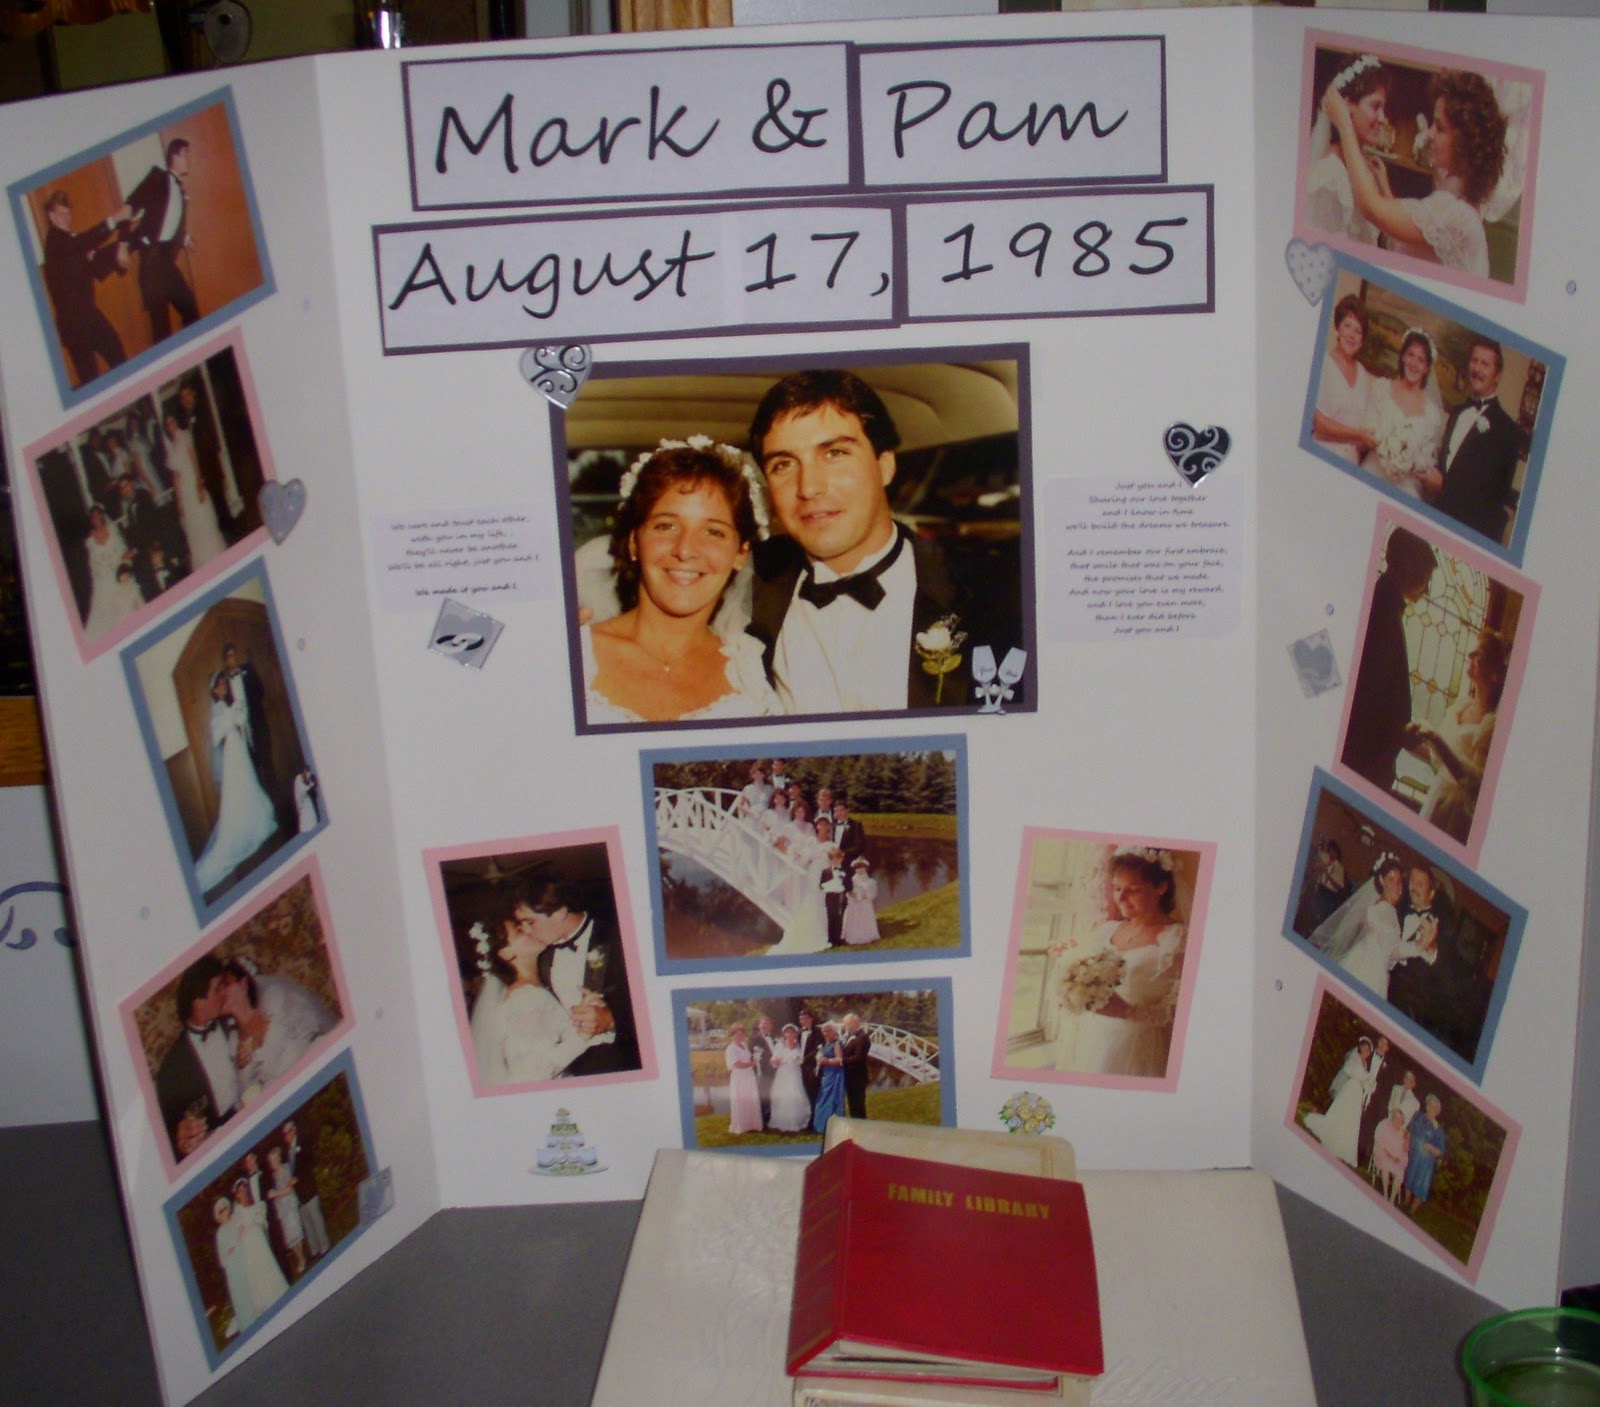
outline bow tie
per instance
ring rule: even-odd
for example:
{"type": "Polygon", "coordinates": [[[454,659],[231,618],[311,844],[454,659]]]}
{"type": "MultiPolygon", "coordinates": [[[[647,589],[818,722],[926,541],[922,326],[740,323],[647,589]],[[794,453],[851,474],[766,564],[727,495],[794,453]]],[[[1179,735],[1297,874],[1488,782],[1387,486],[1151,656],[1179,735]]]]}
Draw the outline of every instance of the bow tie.
{"type": "Polygon", "coordinates": [[[850,596],[868,610],[875,610],[885,597],[885,590],[879,579],[896,562],[904,544],[904,537],[897,532],[894,546],[872,568],[825,583],[816,581],[813,567],[808,565],[798,595],[818,609],[824,609],[842,596],[850,596]]]}
{"type": "Polygon", "coordinates": [[[186,1024],[187,1031],[192,1035],[198,1038],[203,1038],[215,1032],[220,1026],[220,1018],[200,1027],[186,1024]]]}

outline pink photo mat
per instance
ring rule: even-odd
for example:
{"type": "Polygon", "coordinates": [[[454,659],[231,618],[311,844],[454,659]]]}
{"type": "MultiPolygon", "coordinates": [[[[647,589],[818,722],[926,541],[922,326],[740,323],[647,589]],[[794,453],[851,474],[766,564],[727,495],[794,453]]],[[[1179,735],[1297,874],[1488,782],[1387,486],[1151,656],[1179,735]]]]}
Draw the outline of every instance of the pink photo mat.
{"type": "Polygon", "coordinates": [[[1453,537],[1436,526],[1405,515],[1387,505],[1378,506],[1357,629],[1332,766],[1337,776],[1364,798],[1447,853],[1476,869],[1493,807],[1493,799],[1506,747],[1510,737],[1532,637],[1539,593],[1539,585],[1509,568],[1505,563],[1453,537]],[[1496,719],[1492,742],[1466,843],[1459,842],[1422,819],[1421,815],[1343,764],[1342,759],[1366,635],[1367,623],[1383,551],[1390,529],[1402,526],[1430,543],[1438,551],[1454,557],[1522,595],[1522,603],[1496,719]]]}
{"type": "Polygon", "coordinates": [[[264,482],[274,482],[277,476],[270,446],[264,432],[259,400],[238,327],[188,352],[183,360],[167,363],[132,383],[118,385],[114,396],[93,404],[54,431],[24,449],[23,458],[65,612],[80,658],[86,664],[130,638],[170,609],[193,596],[238,563],[268,536],[263,524],[160,595],[91,640],[86,635],[67,573],[65,561],[36,463],[40,457],[166,383],[175,380],[224,349],[232,348],[239,373],[264,482]]]}
{"type": "Polygon", "coordinates": [[[658,1072],[640,957],[626,881],[619,829],[607,827],[425,849],[423,855],[459,1038],[474,1098],[574,1087],[575,1081],[562,1079],[488,1085],[479,1080],[466,997],[458,973],[456,952],[440,866],[446,861],[594,844],[605,845],[619,935],[628,974],[628,989],[640,1059],[639,1070],[581,1076],[583,1087],[656,1079],[658,1072]]]}
{"type": "Polygon", "coordinates": [[[236,910],[203,934],[197,941],[117,1005],[129,1046],[135,1074],[154,1135],[153,1140],[169,1182],[184,1168],[203,1160],[236,1134],[250,1119],[252,1110],[244,1110],[220,1126],[199,1147],[180,1161],[174,1157],[158,1103],[154,1084],[134,1013],[196,958],[221,944],[245,921],[259,913],[302,880],[308,879],[323,935],[331,977],[339,999],[340,1019],[334,1028],[313,1044],[286,1073],[263,1090],[251,1109],[266,1108],[310,1066],[325,1056],[354,1026],[353,1008],[328,909],[325,890],[315,856],[308,856],[253,896],[249,907],[236,910]]]}
{"type": "Polygon", "coordinates": [[[1438,1259],[1470,1284],[1476,1283],[1503,1197],[1522,1128],[1471,1084],[1449,1072],[1440,1062],[1425,1056],[1420,1043],[1410,1040],[1395,1027],[1373,1016],[1370,1008],[1320,974],[1312,994],[1308,1021],[1290,1087],[1285,1123],[1290,1132],[1351,1184],[1362,1189],[1438,1259]],[[1324,997],[1330,995],[1391,1044],[1391,1060],[1403,1059],[1423,1076],[1482,1112],[1505,1131],[1506,1138],[1473,1243],[1472,1250],[1465,1267],[1411,1219],[1384,1199],[1381,1191],[1360,1170],[1345,1163],[1295,1120],[1296,1111],[1324,997]]]}
{"type": "Polygon", "coordinates": [[[1543,72],[1506,63],[1374,40],[1368,37],[1308,29],[1303,38],[1302,82],[1295,118],[1299,131],[1294,202],[1294,233],[1309,244],[1321,243],[1369,261],[1422,277],[1525,303],[1533,236],[1536,185],[1545,81],[1543,72]],[[1527,130],[1524,181],[1520,199],[1515,276],[1510,282],[1473,274],[1313,226],[1306,219],[1304,207],[1310,145],[1315,55],[1320,48],[1367,55],[1427,70],[1454,69],[1529,84],[1534,92],[1527,130]]]}
{"type": "Polygon", "coordinates": [[[1186,839],[1166,839],[1137,835],[1031,826],[1024,829],[1002,987],[1002,997],[990,1075],[1086,1086],[1172,1092],[1178,1085],[1190,1009],[1192,1005],[1214,868],[1216,843],[1186,839]],[[1160,1078],[1092,1073],[1007,1065],[1006,1049],[1035,843],[1042,836],[1089,844],[1164,849],[1198,854],[1199,858],[1192,908],[1188,919],[1179,999],[1175,1014],[1166,1075],[1160,1078]]]}

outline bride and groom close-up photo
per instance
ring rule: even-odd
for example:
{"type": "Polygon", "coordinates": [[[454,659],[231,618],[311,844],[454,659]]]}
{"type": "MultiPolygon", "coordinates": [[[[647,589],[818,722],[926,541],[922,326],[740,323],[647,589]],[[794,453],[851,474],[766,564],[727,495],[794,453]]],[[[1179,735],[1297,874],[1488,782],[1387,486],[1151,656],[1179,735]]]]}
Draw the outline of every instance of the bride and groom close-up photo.
{"type": "MultiPolygon", "coordinates": [[[[1026,468],[1019,450],[1019,363],[1008,361],[862,369],[815,367],[790,371],[595,378],[562,425],[568,456],[583,718],[587,728],[782,717],[896,713],[975,705],[964,643],[1005,651],[1026,644],[1021,517],[1026,468]]],[[[1031,694],[1030,679],[1017,688],[1016,707],[1031,694]]]]}

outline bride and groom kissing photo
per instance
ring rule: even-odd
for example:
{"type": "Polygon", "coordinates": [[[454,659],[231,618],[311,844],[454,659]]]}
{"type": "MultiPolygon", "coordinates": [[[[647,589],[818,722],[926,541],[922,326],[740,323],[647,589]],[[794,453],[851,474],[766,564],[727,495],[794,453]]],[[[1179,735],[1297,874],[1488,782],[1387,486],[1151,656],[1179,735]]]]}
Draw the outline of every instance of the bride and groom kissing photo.
{"type": "MultiPolygon", "coordinates": [[[[572,457],[571,509],[608,495],[609,478],[624,462],[609,523],[585,517],[572,528],[581,685],[578,713],[585,729],[758,719],[915,712],[976,705],[970,677],[972,650],[1025,647],[1017,422],[1016,361],[959,368],[913,365],[858,371],[812,366],[777,376],[728,373],[593,381],[558,428],[572,457]],[[619,405],[647,399],[660,440],[641,451],[619,405]],[[918,416],[915,444],[907,442],[888,401],[915,413],[923,390],[948,402],[918,416]],[[965,401],[972,382],[986,393],[965,401]]],[[[1028,707],[1031,681],[1022,682],[1012,707],[1028,707]]]]}
{"type": "Polygon", "coordinates": [[[474,848],[427,854],[436,907],[444,924],[474,1087],[481,1093],[540,1085],[559,1079],[646,1075],[641,1032],[635,1020],[638,968],[632,934],[622,928],[625,906],[613,888],[612,841],[568,837],[565,844],[515,851],[474,848]]]}

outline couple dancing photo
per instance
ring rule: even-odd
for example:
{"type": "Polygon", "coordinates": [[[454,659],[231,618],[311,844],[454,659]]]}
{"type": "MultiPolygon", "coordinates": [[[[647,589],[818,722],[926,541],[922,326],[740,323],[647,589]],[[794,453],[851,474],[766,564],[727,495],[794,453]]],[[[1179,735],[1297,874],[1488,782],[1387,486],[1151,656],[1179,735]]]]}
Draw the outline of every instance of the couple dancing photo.
{"type": "Polygon", "coordinates": [[[1433,304],[1344,268],[1333,283],[1326,350],[1312,380],[1306,448],[1384,485],[1392,496],[1437,513],[1451,528],[1474,533],[1504,555],[1510,543],[1520,552],[1534,503],[1555,382],[1546,397],[1549,364],[1524,348],[1446,316],[1433,304]]]}
{"type": "Polygon", "coordinates": [[[777,992],[737,1000],[715,992],[685,993],[675,1000],[686,1042],[685,1144],[701,1148],[768,1148],[792,1144],[801,1152],[815,1151],[832,1115],[937,1125],[944,1120],[944,1088],[939,1074],[948,1014],[948,986],[919,990],[817,993],[777,992]]]}
{"type": "MultiPolygon", "coordinates": [[[[969,649],[1025,647],[1021,570],[1023,467],[1019,462],[1017,363],[1000,361],[959,368],[902,366],[863,371],[821,365],[777,375],[723,373],[595,381],[564,417],[576,557],[574,582],[585,728],[975,708],[969,649]],[[637,424],[614,410],[638,395],[654,404],[660,438],[639,447],[637,424]],[[896,415],[916,417],[914,441],[898,425],[896,415]]],[[[1029,681],[1019,685],[1013,707],[1027,707],[1029,681]]]]}
{"type": "Polygon", "coordinates": [[[1526,912],[1468,872],[1426,855],[1364,811],[1352,795],[1319,773],[1320,791],[1316,794],[1288,932],[1331,971],[1353,982],[1437,1043],[1440,1052],[1473,1078],[1480,1079],[1492,1046],[1494,995],[1510,981],[1526,912]]]}
{"type": "Polygon", "coordinates": [[[1439,1077],[1391,1035],[1375,1028],[1323,987],[1315,999],[1304,1064],[1287,1122],[1337,1166],[1344,1167],[1388,1213],[1400,1219],[1471,1275],[1482,1253],[1482,1223],[1510,1167],[1504,1156],[1514,1126],[1491,1104],[1439,1077]]]}
{"type": "Polygon", "coordinates": [[[236,311],[270,292],[271,282],[231,103],[226,99],[149,127],[86,161],[61,163],[42,175],[23,197],[37,261],[30,269],[63,389],[83,389],[171,338],[233,305],[236,311]]]}
{"type": "Polygon", "coordinates": [[[463,1011],[475,1086],[483,1092],[545,1084],[554,1080],[644,1073],[635,1016],[637,971],[631,936],[624,942],[612,880],[611,847],[605,840],[499,853],[432,853],[428,857],[436,894],[449,918],[449,940],[463,1011]]]}
{"type": "Polygon", "coordinates": [[[1522,196],[1533,188],[1530,134],[1537,133],[1543,75],[1503,65],[1466,69],[1442,54],[1437,68],[1368,51],[1315,48],[1303,159],[1299,226],[1308,241],[1332,237],[1363,253],[1391,252],[1409,264],[1439,265],[1481,285],[1520,283],[1525,274],[1531,213],[1522,196]]]}
{"type": "Polygon", "coordinates": [[[654,785],[651,832],[660,859],[654,882],[660,951],[666,963],[728,958],[822,958],[963,947],[961,798],[965,773],[963,740],[933,737],[918,749],[895,752],[808,752],[787,757],[751,756],[746,750],[685,761],[670,753],[646,753],[654,785]]]}
{"type": "Polygon", "coordinates": [[[208,603],[169,620],[166,628],[124,656],[153,768],[168,801],[168,819],[189,869],[192,896],[201,912],[215,912],[241,884],[283,859],[326,822],[322,796],[300,726],[298,706],[283,661],[262,567],[259,563],[224,585],[208,603]]]}
{"type": "Polygon", "coordinates": [[[149,1090],[175,1162],[181,1162],[239,1114],[252,1109],[348,1025],[340,973],[310,875],[298,879],[238,925],[221,943],[203,951],[154,989],[142,989],[125,1005],[150,1082],[149,1090]]]}
{"type": "Polygon", "coordinates": [[[1022,862],[1027,885],[1021,910],[1014,915],[1005,1051],[999,1065],[1009,1071],[1175,1083],[1183,1016],[1187,1009],[1185,978],[1197,965],[1201,919],[1210,871],[1210,849],[1139,840],[1115,841],[1067,832],[1029,831],[1022,862]]]}
{"type": "Polygon", "coordinates": [[[30,455],[54,534],[53,544],[87,650],[95,652],[126,631],[117,628],[263,527],[258,502],[266,470],[250,416],[247,394],[233,347],[227,347],[62,441],[30,455]]]}
{"type": "Polygon", "coordinates": [[[246,1144],[212,1169],[204,1184],[176,1208],[174,1215],[184,1269],[202,1325],[202,1340],[213,1363],[237,1344],[325,1262],[340,1251],[360,1225],[359,1193],[371,1172],[366,1137],[347,1069],[342,1069],[305,1100],[280,1112],[246,1144]]]}
{"type": "Polygon", "coordinates": [[[1351,689],[1339,761],[1389,801],[1415,815],[1435,834],[1470,850],[1481,843],[1483,821],[1511,716],[1520,668],[1514,652],[1533,603],[1527,590],[1513,588],[1472,563],[1468,556],[1445,551],[1391,516],[1379,513],[1377,563],[1351,689]]]}

